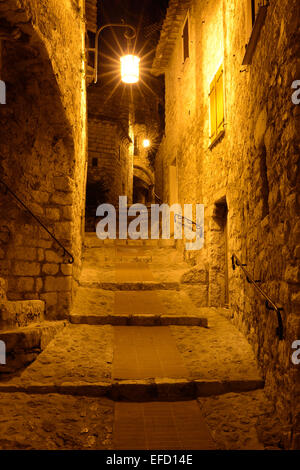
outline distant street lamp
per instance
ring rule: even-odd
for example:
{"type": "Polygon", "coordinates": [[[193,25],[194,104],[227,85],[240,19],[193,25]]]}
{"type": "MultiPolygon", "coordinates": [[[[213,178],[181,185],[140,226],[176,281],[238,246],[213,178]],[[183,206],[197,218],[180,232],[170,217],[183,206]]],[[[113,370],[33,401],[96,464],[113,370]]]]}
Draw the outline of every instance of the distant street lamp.
{"type": "MultiPolygon", "coordinates": [[[[121,77],[123,82],[130,84],[138,82],[139,78],[139,70],[140,58],[137,56],[132,54],[128,54],[120,58],[121,66],[121,77]]],[[[98,79],[99,43],[99,36],[102,31],[106,28],[111,27],[119,27],[129,29],[133,32],[132,35],[125,33],[125,38],[129,41],[136,37],[136,30],[133,26],[126,24],[113,24],[107,24],[99,28],[96,34],[95,41],[95,48],[88,48],[87,51],[94,53],[94,83],[97,83],[98,79]]]]}
{"type": "Polygon", "coordinates": [[[149,148],[151,143],[150,144],[150,140],[148,139],[144,139],[143,142],[143,147],[145,148],[149,148]]]}

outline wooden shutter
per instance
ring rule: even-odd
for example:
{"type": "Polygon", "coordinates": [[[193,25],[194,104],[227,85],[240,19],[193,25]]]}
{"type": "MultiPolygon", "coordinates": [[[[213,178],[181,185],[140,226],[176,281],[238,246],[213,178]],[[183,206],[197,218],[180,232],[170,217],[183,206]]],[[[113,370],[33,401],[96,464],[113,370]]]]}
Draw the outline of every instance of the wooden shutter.
{"type": "Polygon", "coordinates": [[[215,139],[217,135],[216,118],[216,82],[215,78],[214,78],[210,86],[210,139],[212,143],[215,139]]]}
{"type": "Polygon", "coordinates": [[[217,120],[217,135],[219,135],[224,129],[224,107],[223,86],[223,66],[221,66],[216,76],[216,88],[217,104],[216,108],[217,120]]]}
{"type": "Polygon", "coordinates": [[[223,79],[223,64],[219,69],[212,82],[211,81],[210,90],[210,140],[212,144],[224,130],[225,113],[224,112],[224,102],[223,79]]]}

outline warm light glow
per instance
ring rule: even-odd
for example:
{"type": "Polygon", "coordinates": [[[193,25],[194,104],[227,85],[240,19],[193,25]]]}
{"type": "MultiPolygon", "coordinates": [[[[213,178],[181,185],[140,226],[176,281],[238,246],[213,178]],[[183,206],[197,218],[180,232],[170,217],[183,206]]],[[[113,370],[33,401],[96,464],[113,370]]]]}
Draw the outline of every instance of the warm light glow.
{"type": "Polygon", "coordinates": [[[125,83],[129,83],[129,84],[138,82],[139,80],[139,68],[140,58],[136,56],[132,55],[127,55],[122,57],[121,58],[121,73],[122,81],[125,83]]]}
{"type": "Polygon", "coordinates": [[[143,143],[143,147],[145,148],[149,148],[150,146],[150,140],[148,139],[144,139],[143,143]]]}

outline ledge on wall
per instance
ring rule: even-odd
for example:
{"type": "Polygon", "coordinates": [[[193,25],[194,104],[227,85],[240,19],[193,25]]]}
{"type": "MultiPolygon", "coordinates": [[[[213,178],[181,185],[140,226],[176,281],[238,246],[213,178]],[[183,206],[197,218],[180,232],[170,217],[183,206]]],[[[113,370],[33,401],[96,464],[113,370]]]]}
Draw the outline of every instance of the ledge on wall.
{"type": "Polygon", "coordinates": [[[253,56],[260,34],[262,28],[264,24],[267,12],[268,5],[265,5],[260,7],[255,21],[249,41],[247,46],[245,55],[243,60],[242,65],[251,65],[253,56]]]}

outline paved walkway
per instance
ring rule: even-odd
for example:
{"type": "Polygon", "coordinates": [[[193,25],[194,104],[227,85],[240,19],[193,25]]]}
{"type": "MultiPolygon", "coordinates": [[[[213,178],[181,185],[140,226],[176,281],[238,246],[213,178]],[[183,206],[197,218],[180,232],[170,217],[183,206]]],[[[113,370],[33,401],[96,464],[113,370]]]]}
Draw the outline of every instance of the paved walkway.
{"type": "Polygon", "coordinates": [[[215,444],[200,411],[200,408],[196,401],[188,402],[158,403],[117,403],[115,407],[114,424],[115,428],[113,445],[114,449],[123,450],[133,449],[150,450],[183,450],[187,449],[192,450],[212,450],[216,448],[215,444]]]}
{"type": "Polygon", "coordinates": [[[146,379],[159,377],[178,378],[188,377],[189,373],[183,362],[170,331],[169,327],[115,327],[113,377],[115,379],[146,379]]]}
{"type": "MultiPolygon", "coordinates": [[[[66,428],[65,436],[54,436],[50,406],[46,407],[45,430],[49,437],[45,442],[45,448],[95,448],[134,449],[206,449],[230,447],[230,438],[224,445],[213,432],[220,427],[208,401],[204,410],[202,400],[211,399],[216,395],[226,397],[230,391],[236,393],[240,404],[243,400],[243,393],[258,393],[263,384],[252,350],[243,336],[222,314],[222,309],[200,308],[193,303],[187,289],[180,288],[180,275],[190,267],[179,259],[175,249],[141,246],[109,245],[86,250],[80,288],[70,320],[74,322],[59,333],[38,358],[17,377],[5,382],[0,382],[0,407],[2,401],[19,405],[21,396],[26,396],[24,411],[19,410],[20,423],[35,406],[38,413],[47,397],[51,397],[49,404],[57,400],[59,419],[64,420],[64,405],[67,394],[74,396],[65,412],[65,419],[80,424],[74,434],[66,428]],[[101,410],[100,415],[92,414],[86,423],[84,412],[77,408],[77,403],[83,404],[87,399],[92,409],[101,410]],[[94,429],[94,416],[102,420],[99,430],[94,429]],[[114,400],[105,402],[104,396],[114,400]],[[76,395],[85,397],[82,401],[76,395]]],[[[0,423],[0,448],[11,448],[13,440],[5,440],[4,436],[14,415],[9,405],[5,416],[0,423]]],[[[251,417],[251,439],[244,435],[243,448],[261,448],[253,428],[254,413],[251,417]]],[[[42,441],[35,435],[39,425],[37,420],[33,426],[33,448],[42,448],[42,441]]],[[[266,409],[264,396],[258,395],[262,415],[266,409]]],[[[19,449],[26,446],[16,428],[19,449]]],[[[230,425],[230,415],[220,413],[225,424],[230,425]]]]}
{"type": "Polygon", "coordinates": [[[149,264],[139,262],[133,263],[122,263],[116,263],[115,267],[116,275],[116,283],[129,282],[154,281],[153,275],[149,268],[149,264]]]}

